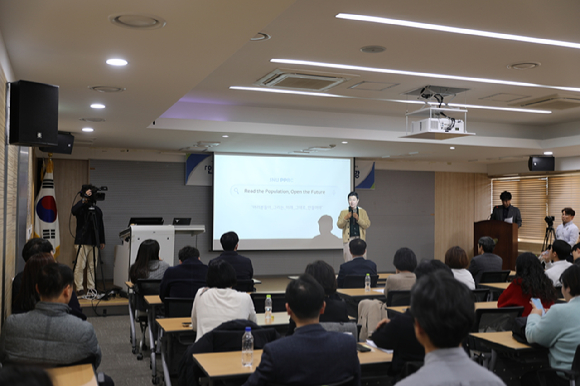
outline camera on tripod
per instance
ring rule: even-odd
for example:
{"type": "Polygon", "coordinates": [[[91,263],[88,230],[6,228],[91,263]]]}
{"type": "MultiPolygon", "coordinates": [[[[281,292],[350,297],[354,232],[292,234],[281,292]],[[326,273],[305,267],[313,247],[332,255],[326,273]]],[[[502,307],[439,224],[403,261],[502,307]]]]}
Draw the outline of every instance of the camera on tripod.
{"type": "Polygon", "coordinates": [[[553,225],[555,218],[554,216],[546,216],[545,219],[544,219],[548,226],[549,227],[553,227],[553,225]]]}
{"type": "Polygon", "coordinates": [[[100,201],[104,201],[105,199],[105,195],[104,191],[108,191],[108,187],[105,186],[97,187],[93,185],[82,185],[82,187],[80,193],[82,197],[88,200],[93,202],[100,201]],[[89,190],[91,190],[91,196],[87,196],[86,193],[89,190]]]}

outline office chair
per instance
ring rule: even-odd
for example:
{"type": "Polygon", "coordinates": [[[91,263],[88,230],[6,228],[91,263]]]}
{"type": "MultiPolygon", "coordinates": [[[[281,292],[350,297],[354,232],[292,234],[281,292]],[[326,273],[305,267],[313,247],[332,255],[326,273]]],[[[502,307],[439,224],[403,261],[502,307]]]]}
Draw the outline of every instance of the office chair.
{"type": "MultiPolygon", "coordinates": [[[[344,279],[343,284],[341,288],[365,288],[365,279],[366,275],[347,275],[344,279]]],[[[373,288],[377,287],[378,275],[370,275],[371,281],[371,287],[373,288]]]]}
{"type": "MultiPolygon", "coordinates": [[[[285,293],[271,293],[272,305],[272,312],[286,312],[285,303],[286,305],[285,293]]],[[[259,293],[255,292],[250,294],[255,308],[256,313],[265,313],[265,301],[267,293],[263,292],[259,293]]]]}
{"type": "Polygon", "coordinates": [[[167,297],[163,300],[165,317],[167,318],[184,317],[191,317],[192,312],[192,308],[194,299],[190,298],[179,298],[167,297]]]}
{"type": "Polygon", "coordinates": [[[485,302],[489,301],[490,297],[490,290],[488,289],[474,289],[476,290],[471,290],[472,294],[473,301],[476,302],[485,302]]]}
{"type": "Polygon", "coordinates": [[[254,284],[252,279],[247,279],[249,280],[237,280],[237,284],[232,288],[236,290],[236,291],[243,292],[253,292],[255,291],[254,284]]]}
{"type": "Polygon", "coordinates": [[[552,368],[542,369],[538,370],[537,374],[539,379],[542,386],[547,386],[545,375],[549,373],[559,373],[563,375],[565,379],[566,379],[570,382],[570,386],[576,386],[577,383],[580,384],[580,345],[578,345],[576,349],[571,369],[569,370],[557,370],[552,368]]]}
{"type": "Polygon", "coordinates": [[[511,271],[509,270],[503,270],[501,271],[491,271],[483,272],[481,277],[479,281],[479,284],[486,283],[503,283],[507,282],[511,271]]]}
{"type": "MultiPolygon", "coordinates": [[[[148,314],[149,310],[145,301],[144,296],[153,295],[159,295],[159,291],[161,280],[139,279],[135,285],[135,316],[133,320],[139,323],[142,335],[139,345],[139,349],[137,357],[138,361],[143,359],[143,350],[145,347],[146,332],[148,327],[150,328],[154,328],[154,326],[148,326],[148,314]]],[[[154,342],[149,342],[152,350],[154,346],[154,342]]]]}
{"type": "MultiPolygon", "coordinates": [[[[324,386],[348,386],[353,385],[354,377],[352,376],[349,377],[343,380],[333,383],[325,383],[324,386]]],[[[269,385],[272,386],[287,386],[283,384],[273,383],[269,385]]]]}
{"type": "Polygon", "coordinates": [[[411,290],[392,290],[387,292],[387,307],[404,306],[410,306],[411,290]]]}

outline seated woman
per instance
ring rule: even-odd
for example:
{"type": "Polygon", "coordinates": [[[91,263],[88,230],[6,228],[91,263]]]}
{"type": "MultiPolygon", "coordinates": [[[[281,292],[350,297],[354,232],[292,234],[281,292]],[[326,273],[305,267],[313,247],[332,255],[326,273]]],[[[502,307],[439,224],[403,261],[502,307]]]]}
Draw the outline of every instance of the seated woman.
{"type": "MultiPolygon", "coordinates": [[[[40,298],[36,290],[36,286],[38,277],[44,266],[55,262],[54,256],[50,253],[38,253],[30,257],[26,263],[23,272],[21,285],[12,305],[12,314],[24,313],[33,310],[40,298]]],[[[84,315],[75,292],[73,291],[68,305],[71,309],[71,314],[85,320],[88,318],[84,315]]]]}
{"type": "Polygon", "coordinates": [[[209,263],[206,282],[207,286],[199,289],[194,300],[192,311],[192,322],[193,330],[197,331],[196,341],[200,339],[204,334],[212,330],[224,322],[236,319],[247,319],[256,323],[257,321],[254,305],[250,295],[244,292],[239,292],[231,288],[236,285],[236,272],[231,264],[223,260],[214,260],[209,263]]]}
{"type": "MultiPolygon", "coordinates": [[[[304,273],[312,275],[318,283],[321,284],[325,292],[325,299],[326,307],[324,313],[320,315],[319,322],[349,322],[349,320],[346,303],[336,294],[337,286],[336,276],[332,266],[323,261],[319,260],[307,265],[304,273]]],[[[286,336],[293,334],[296,327],[295,323],[290,317],[289,328],[286,336]]]]}
{"type": "Polygon", "coordinates": [[[498,300],[498,307],[519,306],[523,306],[524,310],[522,316],[528,316],[532,309],[530,302],[531,298],[539,298],[546,310],[551,307],[556,299],[555,290],[551,280],[545,275],[544,270],[538,258],[532,253],[527,252],[519,255],[516,261],[516,273],[515,278],[509,286],[503,291],[498,300]]]}
{"type": "MultiPolygon", "coordinates": [[[[532,305],[532,310],[527,318],[526,337],[529,343],[536,343],[549,348],[549,360],[552,368],[570,370],[577,346],[580,344],[580,328],[578,328],[578,320],[580,320],[580,266],[572,265],[563,272],[560,278],[562,285],[562,292],[567,303],[553,305],[542,317],[542,311],[532,305]]],[[[566,385],[570,383],[554,373],[548,380],[547,385],[566,385]]]]}
{"type": "Polygon", "coordinates": [[[475,290],[475,283],[473,277],[470,272],[466,269],[469,264],[469,260],[466,253],[462,248],[458,246],[454,246],[447,250],[445,254],[445,264],[450,267],[452,271],[455,278],[459,281],[463,283],[471,290],[475,290]]]}
{"type": "Polygon", "coordinates": [[[415,253],[410,248],[400,248],[395,253],[393,261],[396,271],[396,275],[391,275],[387,277],[384,293],[386,299],[389,290],[395,291],[398,290],[410,290],[415,283],[416,279],[414,272],[417,265],[417,261],[415,253]]]}
{"type": "Polygon", "coordinates": [[[155,240],[149,239],[144,241],[140,244],[135,262],[130,269],[130,276],[131,282],[135,283],[139,279],[143,279],[162,280],[165,271],[171,266],[159,258],[160,244],[155,240]]]}

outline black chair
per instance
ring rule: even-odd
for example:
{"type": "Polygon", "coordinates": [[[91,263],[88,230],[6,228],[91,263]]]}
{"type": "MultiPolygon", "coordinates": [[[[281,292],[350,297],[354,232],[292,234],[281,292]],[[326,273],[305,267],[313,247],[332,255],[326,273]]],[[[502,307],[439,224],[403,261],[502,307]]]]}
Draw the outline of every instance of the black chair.
{"type": "Polygon", "coordinates": [[[164,312],[166,318],[175,317],[190,317],[192,313],[192,308],[194,299],[190,298],[175,298],[167,297],[163,300],[164,306],[164,312]]]}
{"type": "Polygon", "coordinates": [[[387,307],[404,306],[409,306],[411,297],[411,291],[407,290],[403,291],[404,290],[391,290],[393,291],[388,291],[387,296],[387,307]]]}
{"type": "MultiPolygon", "coordinates": [[[[344,279],[343,284],[341,288],[365,288],[365,279],[366,275],[347,275],[344,279]]],[[[369,275],[371,279],[371,287],[373,288],[377,287],[378,275],[369,275]]]]}
{"type": "MultiPolygon", "coordinates": [[[[139,349],[137,359],[140,360],[143,358],[143,350],[145,347],[146,332],[148,327],[148,308],[144,296],[155,295],[159,295],[161,280],[139,279],[135,285],[135,294],[134,298],[135,304],[134,311],[135,309],[135,315],[134,320],[139,323],[142,335],[139,345],[139,349]]],[[[154,346],[154,342],[149,342],[152,350],[154,346]]]]}
{"type": "MultiPolygon", "coordinates": [[[[272,312],[286,312],[285,303],[286,305],[285,293],[271,293],[272,305],[272,312]]],[[[250,294],[251,297],[254,304],[255,309],[256,313],[265,313],[265,301],[267,293],[255,293],[250,294]]]]}
{"type": "Polygon", "coordinates": [[[578,345],[576,349],[571,369],[569,370],[557,370],[552,368],[546,369],[541,369],[537,372],[540,383],[543,386],[547,385],[546,379],[546,375],[550,373],[554,374],[556,377],[557,372],[561,374],[570,382],[570,386],[575,386],[576,384],[580,384],[580,345],[578,345]]]}
{"type": "MultiPolygon", "coordinates": [[[[355,384],[353,383],[354,379],[354,376],[351,376],[341,381],[333,383],[325,383],[324,386],[349,386],[355,384]]],[[[272,386],[287,386],[283,384],[273,383],[268,385],[272,386]]]]}
{"type": "Polygon", "coordinates": [[[485,302],[489,301],[490,295],[490,290],[488,289],[474,289],[476,290],[471,290],[472,294],[473,301],[476,302],[485,302]]]}
{"type": "Polygon", "coordinates": [[[236,290],[236,291],[243,292],[255,292],[254,283],[252,279],[247,279],[249,280],[237,280],[237,284],[232,288],[236,290]]]}
{"type": "Polygon", "coordinates": [[[479,284],[486,283],[503,283],[507,282],[511,271],[509,270],[503,270],[501,271],[491,271],[483,272],[481,277],[479,281],[479,284]]]}

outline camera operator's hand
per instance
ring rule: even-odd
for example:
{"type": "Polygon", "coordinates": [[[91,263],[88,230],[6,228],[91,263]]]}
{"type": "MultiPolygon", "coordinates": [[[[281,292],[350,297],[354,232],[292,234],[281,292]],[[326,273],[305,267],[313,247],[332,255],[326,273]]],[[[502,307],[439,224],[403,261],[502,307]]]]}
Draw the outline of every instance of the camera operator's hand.
{"type": "Polygon", "coordinates": [[[86,191],[85,194],[85,195],[90,197],[92,194],[92,193],[91,189],[90,189],[86,191]]]}

